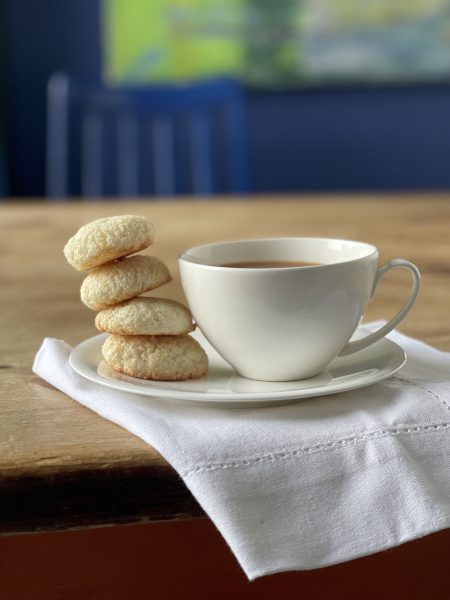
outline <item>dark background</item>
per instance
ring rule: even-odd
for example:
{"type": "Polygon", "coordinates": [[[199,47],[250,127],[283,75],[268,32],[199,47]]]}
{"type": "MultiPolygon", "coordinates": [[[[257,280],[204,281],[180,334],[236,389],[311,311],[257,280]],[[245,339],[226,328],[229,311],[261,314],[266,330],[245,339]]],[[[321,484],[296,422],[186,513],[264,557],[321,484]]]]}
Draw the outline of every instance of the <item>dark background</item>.
{"type": "MultiPolygon", "coordinates": [[[[252,189],[256,192],[416,190],[450,189],[450,82],[421,85],[350,86],[280,90],[247,89],[252,189]]],[[[0,193],[16,196],[42,196],[45,192],[45,92],[48,76],[55,71],[65,71],[93,81],[100,81],[102,65],[100,3],[96,0],[0,0],[0,193]],[[6,161],[2,160],[1,139],[3,133],[6,161]]]]}

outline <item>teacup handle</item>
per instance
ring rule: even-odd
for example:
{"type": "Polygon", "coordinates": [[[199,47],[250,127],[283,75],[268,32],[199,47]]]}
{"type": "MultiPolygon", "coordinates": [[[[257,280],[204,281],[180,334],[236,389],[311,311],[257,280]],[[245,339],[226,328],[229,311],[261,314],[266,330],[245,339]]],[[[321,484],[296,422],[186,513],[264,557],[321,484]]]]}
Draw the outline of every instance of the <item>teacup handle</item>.
{"type": "Polygon", "coordinates": [[[386,272],[394,268],[406,268],[411,272],[413,279],[412,288],[403,306],[395,316],[386,324],[378,330],[359,340],[348,342],[338,356],[345,356],[366,348],[382,338],[393,329],[404,318],[411,308],[416,298],[419,289],[420,275],[418,268],[412,263],[403,259],[392,259],[378,269],[370,297],[372,298],[374,294],[379,282],[386,272]]]}

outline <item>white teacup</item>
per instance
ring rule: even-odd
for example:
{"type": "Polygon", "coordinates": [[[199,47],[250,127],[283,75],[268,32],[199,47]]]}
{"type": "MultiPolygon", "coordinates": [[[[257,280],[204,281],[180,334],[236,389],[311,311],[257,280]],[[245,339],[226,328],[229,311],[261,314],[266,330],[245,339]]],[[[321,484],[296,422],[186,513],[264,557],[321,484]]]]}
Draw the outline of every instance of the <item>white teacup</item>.
{"type": "Polygon", "coordinates": [[[420,274],[415,265],[403,259],[393,259],[377,269],[378,249],[372,245],[354,241],[319,238],[272,238],[215,243],[191,248],[180,255],[179,263],[183,287],[194,318],[202,332],[214,348],[241,375],[251,379],[267,381],[287,381],[312,377],[322,372],[335,357],[351,354],[369,346],[382,338],[404,318],[414,303],[419,287],[420,274]],[[360,340],[348,342],[359,323],[381,277],[389,270],[396,267],[409,269],[413,277],[412,289],[403,307],[384,327],[360,340]],[[298,266],[251,268],[223,266],[233,263],[273,262],[273,261],[320,263],[313,266],[298,266]]]}

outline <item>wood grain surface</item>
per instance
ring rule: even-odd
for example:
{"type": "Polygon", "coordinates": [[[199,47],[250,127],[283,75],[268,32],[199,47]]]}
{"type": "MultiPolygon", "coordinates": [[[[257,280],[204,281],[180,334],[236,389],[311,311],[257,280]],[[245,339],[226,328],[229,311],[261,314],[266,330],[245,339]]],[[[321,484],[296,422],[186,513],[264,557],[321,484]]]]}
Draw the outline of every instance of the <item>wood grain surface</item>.
{"type": "MultiPolygon", "coordinates": [[[[198,201],[159,201],[49,204],[43,202],[5,203],[0,209],[0,531],[7,533],[186,518],[202,515],[202,511],[175,472],[154,449],[119,427],[101,418],[43,382],[30,371],[33,358],[45,335],[60,338],[73,345],[95,334],[94,314],[79,301],[79,289],[84,275],[69,267],[62,253],[65,242],[82,225],[94,219],[111,215],[131,213],[144,215],[154,223],[158,237],[150,252],[166,262],[173,275],[173,282],[160,290],[159,295],[184,301],[177,266],[177,255],[190,246],[219,240],[271,236],[326,236],[362,240],[376,245],[380,251],[380,263],[395,257],[407,258],[417,264],[422,273],[422,286],[416,305],[398,329],[444,350],[450,350],[450,196],[304,197],[198,201]]],[[[401,306],[410,284],[408,272],[394,271],[386,276],[367,312],[366,319],[388,318],[401,306]]]]}

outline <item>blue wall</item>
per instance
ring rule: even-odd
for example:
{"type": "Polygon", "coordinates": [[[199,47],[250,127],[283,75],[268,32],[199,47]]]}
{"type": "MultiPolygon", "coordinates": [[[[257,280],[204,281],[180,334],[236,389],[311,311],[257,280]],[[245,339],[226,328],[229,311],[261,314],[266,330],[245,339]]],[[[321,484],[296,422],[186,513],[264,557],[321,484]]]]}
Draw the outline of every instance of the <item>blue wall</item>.
{"type": "MultiPolygon", "coordinates": [[[[256,192],[354,190],[450,189],[450,118],[450,84],[421,86],[312,89],[277,92],[250,90],[248,96],[250,150],[253,187],[256,192]]],[[[45,85],[50,73],[60,69],[98,82],[101,72],[100,22],[98,1],[93,0],[2,0],[3,17],[0,21],[0,41],[3,45],[3,73],[0,88],[4,95],[10,190],[12,194],[24,196],[43,196],[45,176],[45,85]]]]}
{"type": "Polygon", "coordinates": [[[265,191],[326,190],[390,190],[413,189],[450,189],[450,85],[440,85],[366,88],[319,89],[277,93],[251,92],[249,100],[254,182],[257,189],[265,191]]]}

